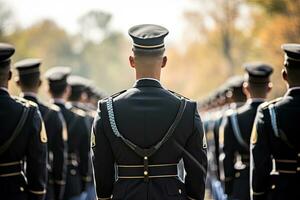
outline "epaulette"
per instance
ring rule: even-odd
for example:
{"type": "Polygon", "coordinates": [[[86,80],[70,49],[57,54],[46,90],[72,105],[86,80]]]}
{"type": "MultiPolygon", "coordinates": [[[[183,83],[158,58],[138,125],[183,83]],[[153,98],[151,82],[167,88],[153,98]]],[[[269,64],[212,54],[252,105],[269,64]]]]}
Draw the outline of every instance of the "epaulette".
{"type": "Polygon", "coordinates": [[[38,107],[38,106],[35,102],[27,100],[21,97],[14,96],[13,99],[17,101],[15,102],[17,102],[27,107],[38,107]]]}
{"type": "Polygon", "coordinates": [[[191,100],[190,99],[186,97],[171,90],[167,90],[170,92],[174,95],[180,98],[183,98],[187,100],[191,100]]]}
{"type": "Polygon", "coordinates": [[[280,98],[277,98],[273,100],[265,102],[260,105],[260,108],[264,109],[268,108],[269,105],[274,104],[281,100],[282,100],[283,97],[278,97],[280,98]]]}
{"type": "Polygon", "coordinates": [[[82,110],[74,107],[73,106],[70,110],[74,113],[82,117],[86,117],[86,115],[85,111],[82,110]]]}
{"type": "Polygon", "coordinates": [[[127,91],[128,90],[122,90],[122,91],[115,93],[107,97],[100,100],[99,102],[105,101],[109,99],[110,98],[114,98],[118,96],[127,91]]]}
{"type": "Polygon", "coordinates": [[[42,103],[50,109],[57,112],[61,112],[59,111],[61,110],[59,106],[55,105],[56,104],[48,103],[49,102],[45,103],[44,102],[42,103]]]}

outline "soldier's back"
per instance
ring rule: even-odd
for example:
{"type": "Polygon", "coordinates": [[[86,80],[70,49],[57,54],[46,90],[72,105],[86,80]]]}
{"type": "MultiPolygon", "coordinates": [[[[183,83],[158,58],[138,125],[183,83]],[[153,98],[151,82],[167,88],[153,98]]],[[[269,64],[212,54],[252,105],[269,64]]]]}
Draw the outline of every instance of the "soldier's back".
{"type": "Polygon", "coordinates": [[[75,196],[80,195],[84,191],[86,184],[90,179],[89,174],[88,164],[89,154],[89,135],[83,114],[85,113],[76,113],[67,108],[64,104],[57,103],[60,108],[66,123],[68,135],[68,154],[67,165],[66,186],[65,190],[64,199],[68,199],[75,196]]]}
{"type": "MultiPolygon", "coordinates": [[[[196,103],[186,99],[186,105],[181,118],[173,134],[153,155],[142,157],[127,146],[116,134],[113,130],[117,129],[122,136],[143,149],[150,149],[159,142],[161,142],[176,118],[178,112],[182,102],[181,97],[162,88],[158,82],[153,80],[140,80],[134,87],[114,97],[103,100],[100,104],[101,115],[103,127],[96,126],[95,133],[96,137],[95,156],[95,168],[96,180],[107,181],[102,191],[101,186],[96,188],[103,194],[110,191],[107,187],[115,181],[109,177],[114,175],[111,171],[106,171],[106,177],[99,177],[104,174],[105,169],[112,169],[115,158],[118,170],[118,181],[114,184],[113,199],[149,199],[153,200],[164,199],[172,199],[176,198],[185,199],[189,196],[199,195],[204,188],[201,178],[203,174],[196,162],[189,160],[185,157],[185,164],[188,176],[186,178],[186,186],[180,181],[177,175],[177,165],[180,159],[182,159],[185,150],[189,152],[190,156],[194,157],[198,148],[203,149],[202,143],[203,137],[202,126],[197,139],[191,142],[197,125],[194,125],[196,109],[196,103]],[[107,162],[101,166],[101,150],[97,151],[97,147],[101,148],[104,146],[110,145],[112,152],[102,152],[106,154],[107,162]],[[102,129],[110,144],[104,144],[108,141],[101,140],[102,129]],[[115,122],[115,126],[109,113],[114,112],[115,122]],[[191,175],[191,170],[195,173],[195,177],[191,175]],[[198,185],[198,192],[193,190],[198,185]],[[194,149],[195,144],[200,145],[194,149]],[[196,175],[198,180],[195,181],[196,175]]],[[[206,156],[199,151],[195,159],[206,167],[206,156]]]]}
{"type": "Polygon", "coordinates": [[[1,198],[8,199],[22,199],[33,198],[34,195],[36,199],[43,198],[45,193],[46,167],[46,145],[47,139],[44,132],[40,133],[42,126],[40,116],[37,111],[37,106],[23,99],[10,97],[8,93],[0,89],[0,103],[1,107],[0,116],[1,127],[0,142],[0,146],[1,150],[0,155],[0,192],[1,198]],[[27,166],[25,170],[24,168],[25,157],[26,159],[27,166]]]}
{"type": "Polygon", "coordinates": [[[282,98],[266,106],[263,112],[266,116],[266,120],[271,120],[266,122],[267,130],[270,140],[270,153],[272,154],[275,161],[275,168],[276,172],[271,177],[271,189],[269,195],[269,199],[300,199],[300,194],[299,190],[300,186],[300,142],[300,137],[298,129],[299,125],[300,107],[300,90],[291,90],[282,98]],[[270,116],[270,106],[274,105],[274,109],[277,123],[277,130],[275,130],[274,124],[269,116],[270,116]]]}

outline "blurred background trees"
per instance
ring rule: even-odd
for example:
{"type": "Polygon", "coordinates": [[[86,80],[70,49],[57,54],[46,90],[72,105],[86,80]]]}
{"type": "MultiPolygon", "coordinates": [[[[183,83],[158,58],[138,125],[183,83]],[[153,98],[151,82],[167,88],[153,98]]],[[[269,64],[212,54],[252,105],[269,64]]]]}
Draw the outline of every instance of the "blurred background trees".
{"type": "MultiPolygon", "coordinates": [[[[243,74],[242,63],[252,61],[264,61],[274,65],[275,71],[273,79],[275,89],[272,94],[272,98],[283,94],[285,86],[281,78],[281,71],[283,60],[283,54],[280,48],[281,43],[300,43],[300,0],[197,0],[188,0],[194,9],[187,9],[182,16],[185,20],[185,29],[180,44],[169,43],[167,54],[169,58],[168,68],[164,69],[163,83],[169,88],[192,98],[198,99],[204,97],[210,92],[222,84],[230,75],[243,74]]],[[[14,13],[5,2],[0,0],[0,40],[14,44],[17,50],[13,60],[15,61],[29,57],[35,57],[43,59],[43,71],[55,65],[62,65],[71,66],[74,73],[87,77],[109,94],[130,87],[134,80],[134,75],[128,64],[128,56],[131,52],[131,45],[129,37],[116,30],[111,28],[111,21],[114,16],[101,10],[90,10],[77,19],[79,27],[79,32],[75,34],[70,33],[51,19],[43,19],[25,28],[20,27],[14,19],[14,13]]],[[[14,83],[10,88],[16,93],[14,83]]]]}

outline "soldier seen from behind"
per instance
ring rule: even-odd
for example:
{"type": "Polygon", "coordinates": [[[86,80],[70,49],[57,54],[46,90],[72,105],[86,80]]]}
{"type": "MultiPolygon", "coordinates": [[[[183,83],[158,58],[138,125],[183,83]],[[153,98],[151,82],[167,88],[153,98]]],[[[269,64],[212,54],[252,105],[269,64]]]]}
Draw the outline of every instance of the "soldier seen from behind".
{"type": "Polygon", "coordinates": [[[162,26],[145,24],[132,27],[128,32],[133,40],[133,54],[129,59],[131,67],[135,69],[137,81],[132,88],[118,93],[103,100],[99,103],[99,110],[93,128],[94,156],[94,167],[98,199],[164,200],[173,199],[195,199],[204,200],[207,158],[206,153],[206,143],[202,123],[199,116],[196,103],[164,88],[160,83],[161,69],[166,66],[167,58],[164,54],[165,50],[164,39],[169,31],[162,26]],[[178,178],[177,163],[183,158],[186,174],[184,183],[178,178]]]}
{"type": "Polygon", "coordinates": [[[251,140],[251,195],[253,200],[281,200],[285,199],[294,200],[300,199],[300,140],[299,127],[300,105],[300,44],[286,44],[281,47],[285,54],[284,67],[282,71],[282,76],[287,86],[288,90],[284,96],[275,100],[265,103],[259,107],[252,133],[251,140]]]}
{"type": "Polygon", "coordinates": [[[20,96],[37,104],[41,113],[45,126],[48,139],[48,163],[47,167],[48,171],[48,183],[46,199],[49,200],[62,200],[65,186],[66,170],[67,148],[67,134],[66,125],[63,117],[58,106],[48,103],[43,103],[38,97],[38,92],[42,83],[40,75],[40,70],[41,60],[37,59],[26,59],[13,64],[18,72],[18,75],[16,79],[16,83],[20,88],[22,92],[20,96]]]}
{"type": "Polygon", "coordinates": [[[258,106],[265,101],[266,98],[271,89],[270,76],[274,70],[267,64],[261,63],[250,63],[244,65],[246,73],[245,81],[243,84],[243,90],[248,100],[243,106],[237,109],[232,108],[227,111],[225,120],[221,132],[223,140],[223,144],[221,144],[225,156],[223,162],[225,181],[225,191],[229,198],[229,199],[246,200],[250,199],[249,184],[249,169],[250,155],[249,148],[251,132],[258,106]]]}
{"type": "Polygon", "coordinates": [[[67,78],[70,73],[70,67],[53,67],[47,71],[45,75],[48,81],[49,87],[49,92],[52,98],[53,103],[55,103],[60,108],[64,118],[66,122],[68,135],[68,151],[67,168],[66,185],[63,200],[80,200],[85,199],[86,195],[85,192],[87,184],[91,178],[89,172],[90,141],[89,137],[90,133],[89,133],[86,125],[84,113],[77,110],[74,110],[66,104],[66,102],[70,94],[71,89],[67,82],[67,78]]]}
{"type": "Polygon", "coordinates": [[[8,83],[12,76],[11,67],[11,62],[10,57],[14,54],[15,50],[13,46],[6,44],[0,43],[0,103],[1,107],[0,114],[0,125],[1,129],[0,140],[0,199],[21,200],[42,200],[45,198],[47,182],[47,137],[43,123],[37,105],[34,103],[21,98],[16,98],[9,95],[8,88],[8,83]]]}
{"type": "MultiPolygon", "coordinates": [[[[93,117],[95,116],[96,112],[96,110],[92,110],[87,104],[88,95],[87,92],[86,87],[87,89],[90,85],[90,81],[82,77],[74,75],[72,75],[68,77],[67,81],[71,88],[71,92],[68,98],[68,102],[70,105],[70,109],[75,112],[80,112],[84,115],[84,119],[86,126],[87,130],[89,134],[88,138],[90,138],[91,129],[93,121],[93,117]]],[[[89,174],[90,180],[87,180],[87,186],[86,191],[87,195],[86,200],[94,200],[96,197],[94,185],[92,177],[93,177],[91,158],[92,159],[90,156],[89,161],[89,174]]]]}

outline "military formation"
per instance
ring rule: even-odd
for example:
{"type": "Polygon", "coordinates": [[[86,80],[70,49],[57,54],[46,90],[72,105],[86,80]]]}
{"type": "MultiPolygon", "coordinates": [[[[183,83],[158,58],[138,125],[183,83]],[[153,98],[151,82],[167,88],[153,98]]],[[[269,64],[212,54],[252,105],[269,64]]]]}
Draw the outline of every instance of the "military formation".
{"type": "Polygon", "coordinates": [[[129,64],[135,71],[136,81],[133,87],[107,97],[88,80],[80,76],[72,74],[70,67],[64,66],[51,67],[42,75],[42,60],[29,58],[13,63],[11,61],[16,49],[10,44],[0,43],[0,199],[9,200],[119,200],[171,200],[178,199],[201,200],[205,199],[226,200],[300,200],[300,136],[297,130],[300,117],[300,44],[282,44],[284,58],[282,72],[282,77],[288,88],[285,96],[267,102],[268,95],[272,88],[271,77],[274,69],[270,64],[259,62],[247,63],[243,65],[244,75],[232,77],[207,98],[197,103],[173,91],[165,89],[160,82],[162,68],[166,67],[167,61],[164,39],[170,32],[160,25],[143,24],[129,28],[129,35],[132,40],[132,54],[129,58],[129,64]],[[44,103],[38,95],[45,77],[50,100],[44,103]],[[8,84],[13,77],[21,92],[17,98],[9,93],[8,84]],[[16,73],[12,75],[12,68],[16,73]]]}
{"type": "Polygon", "coordinates": [[[300,157],[299,134],[297,134],[297,122],[300,112],[300,44],[284,44],[282,47],[284,58],[283,62],[282,77],[285,82],[288,90],[284,96],[274,100],[267,101],[268,95],[272,88],[271,76],[273,72],[272,66],[266,63],[260,62],[247,63],[242,66],[245,72],[244,76],[232,77],[220,88],[219,88],[207,98],[201,101],[198,106],[203,120],[208,142],[208,173],[207,188],[210,192],[213,199],[251,200],[280,200],[291,199],[295,200],[300,199],[300,194],[297,188],[300,188],[300,157]]]}

